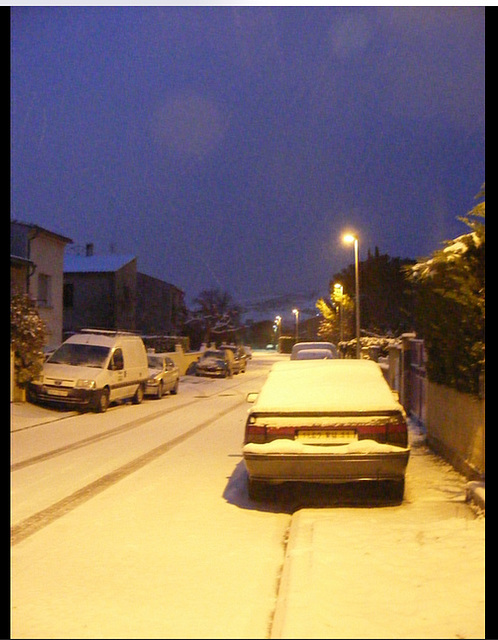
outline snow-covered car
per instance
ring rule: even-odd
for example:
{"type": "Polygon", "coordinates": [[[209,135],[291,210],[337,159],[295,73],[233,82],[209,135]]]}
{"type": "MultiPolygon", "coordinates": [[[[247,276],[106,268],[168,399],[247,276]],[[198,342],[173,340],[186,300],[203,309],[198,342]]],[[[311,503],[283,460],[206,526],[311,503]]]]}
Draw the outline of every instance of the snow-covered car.
{"type": "Polygon", "coordinates": [[[225,350],[230,350],[233,354],[234,357],[233,362],[233,373],[237,374],[240,372],[245,372],[247,364],[247,358],[244,350],[241,345],[227,344],[222,344],[218,349],[225,350]]]}
{"type": "Polygon", "coordinates": [[[385,380],[380,366],[373,361],[334,359],[328,360],[285,361],[274,364],[247,417],[243,447],[243,456],[248,475],[249,496],[255,500],[264,497],[267,483],[276,484],[286,482],[338,483],[357,481],[389,481],[392,496],[401,502],[403,496],[405,473],[410,453],[405,412],[385,380]]]}
{"type": "Polygon", "coordinates": [[[324,349],[328,350],[332,352],[334,358],[339,358],[336,346],[330,342],[299,342],[293,345],[290,358],[292,360],[298,359],[298,355],[304,350],[309,350],[324,349]]]}
{"type": "Polygon", "coordinates": [[[243,349],[247,360],[252,359],[253,356],[252,352],[252,348],[248,345],[242,345],[242,349],[243,349]]]}
{"type": "Polygon", "coordinates": [[[172,394],[177,394],[179,386],[179,368],[170,357],[163,354],[156,353],[147,355],[148,360],[149,374],[146,385],[145,394],[154,396],[158,398],[162,397],[164,393],[169,392],[172,394]]]}
{"type": "Polygon", "coordinates": [[[196,376],[232,377],[233,373],[233,353],[228,350],[220,350],[209,349],[203,352],[196,365],[196,376]]]}

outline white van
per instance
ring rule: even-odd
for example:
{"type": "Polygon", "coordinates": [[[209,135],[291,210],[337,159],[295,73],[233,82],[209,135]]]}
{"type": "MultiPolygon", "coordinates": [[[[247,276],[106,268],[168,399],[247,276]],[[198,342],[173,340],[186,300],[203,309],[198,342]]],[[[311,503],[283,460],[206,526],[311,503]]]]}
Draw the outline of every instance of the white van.
{"type": "Polygon", "coordinates": [[[45,360],[41,374],[30,383],[28,390],[28,400],[68,405],[80,409],[91,408],[99,412],[105,412],[110,403],[131,398],[136,405],[142,402],[148,375],[148,364],[145,346],[140,336],[125,332],[85,329],[70,337],[45,360]]]}

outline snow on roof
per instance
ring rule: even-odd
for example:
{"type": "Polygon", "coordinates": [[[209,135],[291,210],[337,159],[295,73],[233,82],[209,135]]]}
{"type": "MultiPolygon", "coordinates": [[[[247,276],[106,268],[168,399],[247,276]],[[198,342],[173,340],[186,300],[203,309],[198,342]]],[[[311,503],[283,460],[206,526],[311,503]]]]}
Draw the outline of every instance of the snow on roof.
{"type": "Polygon", "coordinates": [[[98,272],[115,272],[136,258],[132,255],[121,255],[111,254],[109,255],[87,256],[65,255],[64,262],[63,271],[70,273],[81,272],[79,273],[98,272]]]}
{"type": "Polygon", "coordinates": [[[374,411],[394,410],[403,411],[402,406],[398,403],[384,378],[381,368],[376,362],[366,360],[329,359],[325,360],[284,361],[274,364],[250,413],[271,412],[281,412],[285,413],[297,411],[322,412],[360,411],[366,413],[374,411]]]}

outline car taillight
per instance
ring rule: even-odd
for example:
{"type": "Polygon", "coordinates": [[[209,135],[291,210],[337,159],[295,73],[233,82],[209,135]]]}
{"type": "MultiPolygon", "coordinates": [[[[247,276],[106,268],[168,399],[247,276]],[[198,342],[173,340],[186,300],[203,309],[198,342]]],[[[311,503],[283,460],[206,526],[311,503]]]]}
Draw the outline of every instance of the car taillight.
{"type": "Polygon", "coordinates": [[[271,441],[279,438],[283,438],[294,439],[296,434],[296,427],[288,427],[284,426],[282,427],[267,427],[266,432],[267,437],[267,441],[271,441]]]}
{"type": "Polygon", "coordinates": [[[406,447],[408,440],[406,424],[402,417],[391,418],[387,417],[385,420],[377,420],[374,422],[355,425],[358,435],[358,439],[371,439],[381,443],[389,444],[397,446],[406,447]]]}
{"type": "Polygon", "coordinates": [[[258,444],[262,444],[266,442],[266,425],[257,425],[249,421],[246,425],[244,444],[253,443],[258,444]]]}
{"type": "Polygon", "coordinates": [[[282,438],[294,439],[296,434],[296,428],[285,426],[280,427],[256,424],[249,419],[246,425],[245,436],[245,444],[250,443],[261,444],[282,438]]]}
{"type": "Polygon", "coordinates": [[[407,426],[405,421],[401,419],[400,421],[392,423],[387,425],[387,435],[386,440],[388,444],[390,444],[406,448],[408,445],[408,431],[407,426]]]}

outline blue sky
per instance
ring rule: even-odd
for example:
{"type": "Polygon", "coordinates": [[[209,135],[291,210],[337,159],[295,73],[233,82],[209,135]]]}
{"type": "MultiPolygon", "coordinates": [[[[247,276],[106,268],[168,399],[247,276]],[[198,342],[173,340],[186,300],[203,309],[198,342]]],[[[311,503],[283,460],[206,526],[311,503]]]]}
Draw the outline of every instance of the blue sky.
{"type": "Polygon", "coordinates": [[[37,224],[71,238],[78,247],[92,241],[97,255],[111,252],[137,255],[138,270],[180,286],[190,301],[204,289],[220,287],[240,302],[273,295],[314,291],[326,296],[330,277],[353,261],[352,249],[340,243],[342,230],[353,227],[360,237],[360,259],[376,247],[392,256],[415,258],[427,255],[467,229],[457,218],[473,207],[484,178],[484,7],[341,7],[250,6],[46,7],[11,7],[11,218],[37,224]]]}

